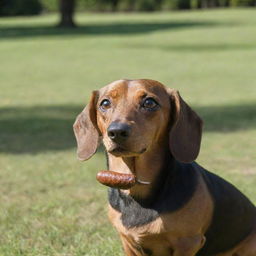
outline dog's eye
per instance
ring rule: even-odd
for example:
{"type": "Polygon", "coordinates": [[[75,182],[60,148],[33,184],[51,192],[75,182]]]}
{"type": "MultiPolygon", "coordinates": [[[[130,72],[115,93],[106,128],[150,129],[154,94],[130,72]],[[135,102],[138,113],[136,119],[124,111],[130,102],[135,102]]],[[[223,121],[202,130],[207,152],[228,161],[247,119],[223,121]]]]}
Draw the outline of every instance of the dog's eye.
{"type": "Polygon", "coordinates": [[[108,99],[104,99],[100,104],[100,107],[103,111],[109,109],[111,107],[111,103],[108,99]]]}
{"type": "Polygon", "coordinates": [[[154,110],[159,106],[157,102],[152,98],[146,98],[143,103],[142,106],[144,108],[148,110],[154,110]]]}

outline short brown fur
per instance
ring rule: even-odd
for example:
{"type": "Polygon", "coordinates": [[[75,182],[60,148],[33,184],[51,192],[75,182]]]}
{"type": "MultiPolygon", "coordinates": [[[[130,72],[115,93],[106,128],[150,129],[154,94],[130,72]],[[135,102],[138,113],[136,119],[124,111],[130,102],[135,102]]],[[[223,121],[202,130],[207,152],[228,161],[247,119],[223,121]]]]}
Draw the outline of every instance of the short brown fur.
{"type": "MultiPolygon", "coordinates": [[[[120,80],[112,83],[94,93],[89,104],[78,117],[74,125],[75,132],[78,143],[78,154],[80,159],[85,160],[92,156],[96,149],[99,138],[103,140],[109,160],[109,167],[112,172],[131,173],[140,179],[148,181],[150,185],[137,184],[130,189],[121,191],[141,200],[147,200],[157,185],[159,175],[165,164],[165,154],[169,149],[174,157],[181,162],[193,162],[199,153],[202,129],[202,121],[192,109],[186,104],[177,91],[167,88],[159,82],[152,80],[141,79],[139,80],[120,80]],[[114,122],[125,123],[131,127],[131,134],[126,142],[122,146],[127,150],[117,151],[118,145],[112,141],[107,134],[108,127],[114,122]],[[152,97],[161,104],[157,114],[144,112],[137,107],[144,97],[152,97]],[[104,112],[101,108],[100,103],[104,99],[111,99],[111,108],[104,112]]],[[[121,213],[109,205],[109,219],[120,235],[125,253],[129,256],[155,255],[160,256],[195,256],[205,243],[205,234],[212,221],[214,209],[214,202],[201,173],[197,170],[198,183],[192,198],[181,208],[173,212],[161,213],[158,218],[142,226],[128,228],[121,222],[121,213]]],[[[242,241],[228,251],[214,255],[216,256],[256,256],[256,224],[254,230],[242,241]]]]}

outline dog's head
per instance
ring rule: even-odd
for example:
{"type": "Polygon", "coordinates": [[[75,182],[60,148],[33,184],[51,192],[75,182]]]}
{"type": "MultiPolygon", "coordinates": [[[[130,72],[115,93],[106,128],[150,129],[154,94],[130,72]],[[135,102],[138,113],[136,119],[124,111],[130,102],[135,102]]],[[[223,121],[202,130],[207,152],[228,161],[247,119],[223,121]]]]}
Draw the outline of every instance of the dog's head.
{"type": "Polygon", "coordinates": [[[99,141],[102,139],[107,152],[116,156],[125,157],[131,157],[138,156],[152,149],[155,144],[168,140],[170,149],[173,157],[182,162],[190,162],[196,159],[200,149],[201,136],[202,132],[202,121],[194,111],[186,104],[177,91],[166,87],[157,81],[142,79],[140,80],[122,80],[116,81],[104,87],[98,91],[93,92],[89,103],[78,116],[74,124],[74,130],[78,146],[78,156],[80,160],[86,160],[92,156],[96,151],[99,141]]]}

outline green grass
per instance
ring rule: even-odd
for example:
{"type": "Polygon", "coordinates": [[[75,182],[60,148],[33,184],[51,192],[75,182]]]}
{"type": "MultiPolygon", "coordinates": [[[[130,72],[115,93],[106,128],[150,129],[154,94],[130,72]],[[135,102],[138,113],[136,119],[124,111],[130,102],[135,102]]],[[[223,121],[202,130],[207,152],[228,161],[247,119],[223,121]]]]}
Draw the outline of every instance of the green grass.
{"type": "Polygon", "coordinates": [[[74,138],[72,132],[72,123],[89,97],[91,91],[117,79],[124,78],[152,78],[179,90],[183,97],[204,118],[205,126],[201,151],[198,162],[208,169],[217,173],[231,181],[256,203],[256,194],[255,139],[256,135],[256,82],[255,78],[256,56],[256,9],[236,9],[207,11],[142,14],[79,14],[76,18],[81,27],[74,30],[59,30],[51,26],[57,22],[56,15],[26,18],[0,18],[0,54],[1,58],[0,77],[0,255],[24,255],[93,256],[122,255],[119,239],[106,217],[106,189],[95,181],[95,173],[105,166],[104,156],[101,151],[87,162],[81,163],[76,159],[74,138]]]}

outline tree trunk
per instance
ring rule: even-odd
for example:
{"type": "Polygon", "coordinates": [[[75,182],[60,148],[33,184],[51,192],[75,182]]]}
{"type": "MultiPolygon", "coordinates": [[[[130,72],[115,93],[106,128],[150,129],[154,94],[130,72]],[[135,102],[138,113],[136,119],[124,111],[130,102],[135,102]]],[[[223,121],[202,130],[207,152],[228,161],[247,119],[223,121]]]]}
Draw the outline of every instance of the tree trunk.
{"type": "Polygon", "coordinates": [[[75,7],[75,0],[59,0],[59,5],[60,17],[60,21],[58,25],[60,27],[67,27],[69,28],[76,27],[76,26],[74,22],[73,18],[75,7]]]}
{"type": "Polygon", "coordinates": [[[111,10],[112,12],[116,12],[117,11],[117,7],[119,2],[119,0],[112,0],[111,3],[111,10]]]}

